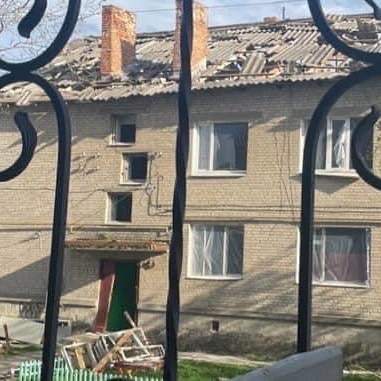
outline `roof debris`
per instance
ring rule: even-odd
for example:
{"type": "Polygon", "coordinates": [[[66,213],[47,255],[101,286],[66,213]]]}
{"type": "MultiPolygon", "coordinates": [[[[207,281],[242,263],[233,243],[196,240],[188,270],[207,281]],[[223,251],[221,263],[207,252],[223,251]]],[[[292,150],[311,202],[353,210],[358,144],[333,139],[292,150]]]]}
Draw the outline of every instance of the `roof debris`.
{"type": "MultiPolygon", "coordinates": [[[[352,60],[338,52],[325,42],[311,19],[305,19],[272,23],[259,23],[210,28],[207,63],[207,68],[195,78],[193,86],[195,90],[232,87],[289,81],[299,81],[332,79],[350,72],[359,67],[352,60]]],[[[106,101],[134,96],[151,96],[156,94],[177,92],[177,80],[172,71],[172,61],[174,41],[174,32],[162,32],[140,34],[137,39],[137,61],[123,77],[103,81],[100,75],[99,64],[101,49],[101,39],[97,37],[89,37],[71,42],[60,56],[40,72],[44,77],[56,84],[68,101],[90,102],[95,101],[106,101]]],[[[328,16],[331,25],[338,35],[348,43],[368,51],[381,52],[381,24],[370,15],[359,16],[328,16]]],[[[17,84],[10,91],[9,87],[0,91],[0,102],[22,105],[47,100],[43,93],[33,85],[17,84]]]]}

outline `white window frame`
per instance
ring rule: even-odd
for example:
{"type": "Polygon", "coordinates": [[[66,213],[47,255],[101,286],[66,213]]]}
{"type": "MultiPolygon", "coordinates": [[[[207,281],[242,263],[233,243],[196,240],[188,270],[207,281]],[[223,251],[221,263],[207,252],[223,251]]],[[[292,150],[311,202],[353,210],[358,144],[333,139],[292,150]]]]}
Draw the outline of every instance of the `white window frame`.
{"type": "MultiPolygon", "coordinates": [[[[244,241],[245,229],[244,225],[224,225],[212,223],[195,223],[189,225],[189,229],[188,234],[189,238],[188,243],[188,250],[187,273],[187,279],[213,280],[239,280],[243,279],[243,274],[227,274],[227,239],[228,235],[227,233],[227,229],[233,227],[238,227],[242,228],[243,234],[243,243],[242,260],[244,260],[244,241]],[[224,274],[220,275],[210,276],[212,275],[196,275],[192,274],[191,270],[193,267],[193,242],[194,230],[193,232],[195,226],[204,228],[214,226],[224,227],[224,243],[223,264],[223,268],[224,274]]],[[[243,267],[242,270],[243,273],[243,267]]]]}
{"type": "MultiPolygon", "coordinates": [[[[312,278],[313,285],[316,286],[332,287],[347,288],[366,288],[366,289],[371,287],[371,272],[370,272],[371,254],[372,248],[371,250],[372,231],[371,227],[367,226],[348,226],[336,225],[332,226],[328,225],[319,225],[314,227],[314,229],[340,228],[351,229],[362,229],[369,232],[368,233],[369,244],[367,252],[367,281],[363,284],[352,282],[328,281],[316,281],[312,278]]],[[[300,229],[301,228],[297,227],[297,239],[296,262],[296,267],[295,280],[296,284],[299,284],[299,271],[301,247],[301,242],[300,229]]],[[[325,245],[326,236],[323,234],[323,244],[325,245]]],[[[323,268],[325,268],[325,255],[323,258],[323,268]]]]}
{"type": "Polygon", "coordinates": [[[123,185],[136,185],[136,186],[145,184],[147,181],[149,169],[149,166],[148,153],[123,153],[122,156],[121,169],[120,184],[123,185]],[[129,158],[132,156],[146,156],[147,158],[147,176],[146,178],[141,180],[141,181],[130,179],[130,171],[131,167],[129,158]]]}
{"type": "Polygon", "coordinates": [[[133,203],[132,198],[132,192],[109,192],[107,193],[106,194],[106,214],[105,218],[106,224],[113,225],[124,225],[131,224],[132,220],[132,207],[133,203]],[[113,220],[112,218],[113,208],[112,195],[119,194],[127,194],[127,193],[131,194],[131,217],[130,221],[121,221],[113,220]]]}
{"type": "Polygon", "coordinates": [[[109,145],[114,146],[132,146],[136,144],[136,140],[135,142],[119,142],[120,138],[120,132],[121,126],[120,126],[123,121],[126,121],[132,125],[133,123],[135,126],[135,135],[137,130],[136,121],[136,115],[134,114],[126,114],[124,115],[112,115],[111,118],[111,132],[109,145]]]}
{"type": "MultiPolygon", "coordinates": [[[[214,146],[214,128],[215,124],[220,123],[246,123],[248,130],[248,137],[249,137],[250,124],[246,121],[214,121],[205,121],[199,122],[194,124],[193,133],[193,144],[192,167],[192,176],[204,177],[240,177],[245,176],[247,172],[247,168],[244,170],[217,170],[209,169],[207,170],[199,169],[199,158],[200,136],[200,129],[205,128],[209,129],[210,133],[210,146],[211,148],[209,160],[209,168],[213,168],[214,146]]],[[[248,149],[247,151],[247,157],[248,155],[248,149]]],[[[247,146],[248,144],[248,139],[247,140],[247,146]]]]}
{"type": "MultiPolygon", "coordinates": [[[[343,175],[347,175],[351,177],[358,177],[355,169],[351,168],[350,167],[350,120],[356,117],[352,116],[348,117],[330,116],[327,120],[325,128],[326,136],[326,158],[325,156],[326,164],[326,168],[322,169],[316,169],[315,173],[318,175],[326,175],[328,174],[341,176],[343,175]],[[346,163],[345,168],[340,168],[332,167],[332,143],[333,122],[340,120],[345,121],[345,130],[346,148],[349,153],[346,158],[346,163]]],[[[303,169],[303,159],[304,149],[306,134],[308,126],[306,122],[309,118],[301,119],[300,136],[300,173],[303,169]]]]}

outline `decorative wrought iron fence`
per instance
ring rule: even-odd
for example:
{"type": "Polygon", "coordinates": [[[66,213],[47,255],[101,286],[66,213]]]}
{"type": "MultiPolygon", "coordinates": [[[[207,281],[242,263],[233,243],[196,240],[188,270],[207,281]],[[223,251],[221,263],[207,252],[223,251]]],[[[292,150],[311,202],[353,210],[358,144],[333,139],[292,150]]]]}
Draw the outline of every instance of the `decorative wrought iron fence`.
{"type": "MultiPolygon", "coordinates": [[[[71,36],[78,18],[80,9],[80,0],[69,0],[67,11],[62,27],[49,47],[36,57],[28,61],[19,63],[13,63],[0,59],[0,68],[8,73],[0,77],[0,88],[19,82],[33,83],[41,88],[51,101],[56,117],[58,129],[58,153],[55,200],[52,235],[51,252],[50,258],[44,336],[43,359],[41,380],[52,380],[54,367],[58,325],[58,319],[61,290],[63,261],[69,186],[71,154],[71,129],[68,109],[63,98],[57,89],[50,83],[41,77],[36,71],[52,61],[62,50],[71,36]]],[[[37,134],[27,114],[23,112],[17,112],[14,117],[15,123],[22,136],[22,151],[19,157],[13,165],[0,173],[0,182],[5,182],[13,179],[19,175],[26,169],[33,157],[37,142],[37,134]]],[[[29,12],[20,22],[18,26],[19,35],[29,38],[33,30],[39,25],[43,18],[47,7],[47,0],[35,0],[29,12]]]]}
{"type": "MultiPolygon", "coordinates": [[[[319,30],[327,42],[333,46],[337,51],[357,61],[361,61],[371,65],[351,74],[335,83],[322,98],[311,118],[306,137],[303,158],[301,216],[300,234],[301,238],[300,250],[299,279],[298,324],[297,352],[309,351],[311,347],[311,322],[312,300],[312,259],[315,189],[315,169],[316,155],[319,135],[323,127],[323,122],[338,100],[351,88],[373,78],[379,77],[381,73],[381,53],[363,51],[352,46],[347,45],[345,41],[338,37],[331,28],[324,13],[320,0],[308,0],[309,7],[314,21],[319,30]]],[[[371,105],[369,114],[362,119],[355,128],[351,138],[351,158],[355,169],[361,178],[374,188],[381,190],[381,179],[373,173],[361,151],[362,136],[373,127],[381,114],[377,106],[371,105]]],[[[373,8],[375,19],[381,20],[381,10],[373,0],[364,0],[373,8]]]]}
{"type": "MultiPolygon", "coordinates": [[[[26,82],[33,83],[40,87],[50,99],[56,114],[58,129],[58,156],[52,242],[51,247],[42,368],[41,379],[45,381],[53,380],[59,306],[62,278],[62,270],[69,184],[71,145],[71,130],[68,109],[61,95],[53,85],[42,78],[36,71],[52,61],[62,50],[72,34],[78,18],[80,7],[80,0],[69,0],[67,12],[61,29],[52,44],[37,57],[22,63],[11,63],[0,59],[0,68],[8,73],[0,77],[0,88],[16,82],[26,82]]],[[[312,276],[312,243],[313,235],[315,167],[317,144],[323,120],[340,97],[352,87],[374,77],[381,76],[381,54],[361,51],[348,45],[332,31],[325,17],[319,0],[308,0],[309,5],[314,21],[326,40],[339,51],[351,58],[368,63],[370,66],[360,70],[337,82],[322,99],[313,115],[307,132],[304,153],[302,183],[301,244],[297,350],[301,352],[310,350],[311,334],[312,276]]],[[[167,343],[164,376],[165,381],[177,381],[177,336],[179,324],[180,296],[179,287],[183,255],[183,225],[186,202],[186,175],[189,147],[189,114],[191,90],[191,61],[193,26],[193,0],[183,0],[183,13],[181,31],[181,61],[182,65],[179,82],[178,104],[179,120],[176,148],[176,178],[173,202],[173,231],[170,249],[169,266],[169,286],[166,317],[167,331],[167,343]]],[[[14,118],[22,137],[22,153],[13,165],[0,173],[0,182],[8,181],[18,176],[25,170],[32,159],[37,142],[37,135],[27,113],[17,112],[14,118]]],[[[359,149],[360,137],[364,130],[372,127],[380,115],[380,111],[376,106],[372,106],[370,113],[357,125],[351,143],[353,164],[359,175],[370,185],[381,190],[381,179],[372,173],[359,149]]],[[[35,0],[32,9],[19,23],[19,34],[28,38],[33,30],[41,21],[44,16],[47,5],[47,0],[35,0]]],[[[373,7],[375,18],[381,19],[381,10],[373,1],[365,0],[373,7]]]]}

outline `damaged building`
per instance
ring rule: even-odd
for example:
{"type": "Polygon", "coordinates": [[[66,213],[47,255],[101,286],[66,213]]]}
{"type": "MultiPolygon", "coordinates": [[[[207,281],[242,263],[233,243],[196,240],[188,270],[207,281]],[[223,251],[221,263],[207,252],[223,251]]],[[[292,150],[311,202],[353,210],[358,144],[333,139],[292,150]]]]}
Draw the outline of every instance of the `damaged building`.
{"type": "MultiPolygon", "coordinates": [[[[188,195],[184,244],[185,254],[181,284],[182,317],[180,333],[182,349],[221,351],[241,354],[274,351],[275,355],[293,352],[296,328],[302,147],[307,124],[321,97],[334,82],[362,66],[337,52],[325,42],[310,19],[282,21],[272,17],[255,24],[208,27],[206,7],[196,3],[194,22],[191,151],[188,169],[188,195]]],[[[69,105],[73,128],[71,176],[63,284],[60,317],[74,324],[102,332],[123,329],[128,325],[122,314],[125,310],[148,331],[162,338],[167,289],[167,268],[173,188],[179,64],[180,11],[177,11],[176,31],[137,34],[135,14],[113,6],[105,6],[102,17],[102,36],[71,41],[65,51],[41,73],[59,88],[69,105]]],[[[314,254],[314,320],[313,345],[335,343],[353,348],[362,343],[373,348],[380,340],[381,312],[377,302],[381,293],[381,197],[356,175],[350,159],[350,134],[355,122],[381,100],[380,83],[368,83],[353,90],[341,99],[328,119],[318,147],[316,193],[317,197],[314,254]]],[[[22,176],[0,187],[1,214],[0,219],[0,315],[43,319],[51,236],[57,145],[56,124],[50,103],[40,90],[29,84],[17,84],[2,90],[0,94],[1,114],[1,166],[6,167],[19,156],[21,140],[13,124],[13,113],[20,108],[28,112],[38,132],[38,144],[34,159],[22,176]]],[[[369,15],[355,16],[329,16],[331,25],[342,39],[365,50],[381,52],[380,24],[369,15]]],[[[379,160],[377,138],[373,138],[369,162],[376,168],[379,160]]]]}

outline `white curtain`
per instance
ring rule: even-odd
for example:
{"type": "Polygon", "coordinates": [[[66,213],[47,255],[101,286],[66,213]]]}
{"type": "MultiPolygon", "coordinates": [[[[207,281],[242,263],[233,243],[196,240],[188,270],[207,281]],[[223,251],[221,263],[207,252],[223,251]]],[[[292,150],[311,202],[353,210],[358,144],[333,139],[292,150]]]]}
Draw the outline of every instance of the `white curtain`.
{"type": "Polygon", "coordinates": [[[362,284],[367,281],[367,258],[369,249],[367,233],[366,229],[328,228],[323,229],[316,229],[314,234],[313,255],[313,277],[314,281],[332,281],[358,283],[362,284]]]}
{"type": "Polygon", "coordinates": [[[330,281],[344,281],[348,280],[348,276],[351,269],[351,254],[353,246],[353,238],[346,236],[342,236],[336,235],[334,236],[327,234],[326,239],[326,247],[325,270],[325,280],[330,281]]]}
{"type": "Polygon", "coordinates": [[[193,238],[192,251],[192,275],[201,276],[212,276],[235,275],[242,274],[243,260],[243,229],[239,227],[207,226],[195,225],[192,229],[193,238]]]}
{"type": "Polygon", "coordinates": [[[332,126],[332,143],[333,147],[332,158],[332,168],[346,168],[347,156],[348,155],[347,148],[347,129],[345,121],[338,120],[334,120],[332,126]]]}
{"type": "Polygon", "coordinates": [[[326,137],[327,131],[325,127],[320,133],[318,141],[316,159],[316,164],[315,168],[318,169],[325,169],[326,167],[326,137]]]}
{"type": "Polygon", "coordinates": [[[203,255],[204,255],[204,275],[210,276],[215,275],[223,275],[223,267],[224,245],[224,231],[223,227],[208,227],[205,231],[205,235],[203,255]]]}
{"type": "Polygon", "coordinates": [[[211,148],[210,144],[211,136],[211,126],[201,126],[198,128],[199,140],[199,146],[198,169],[203,170],[211,170],[209,161],[210,163],[211,148]]]}
{"type": "Polygon", "coordinates": [[[231,128],[225,127],[219,128],[215,126],[214,145],[214,170],[223,170],[236,169],[236,145],[234,133],[231,128]]]}
{"type": "Polygon", "coordinates": [[[223,227],[207,227],[199,226],[193,228],[193,234],[194,238],[193,240],[192,274],[204,276],[221,275],[223,274],[223,258],[224,236],[224,232],[223,227]]]}
{"type": "MultiPolygon", "coordinates": [[[[324,127],[320,132],[318,140],[317,150],[316,157],[316,163],[315,168],[318,169],[326,169],[326,143],[327,129],[325,124],[324,127]]],[[[310,119],[304,120],[303,142],[305,143],[306,137],[310,122],[310,119]]],[[[304,152],[305,144],[304,146],[303,144],[303,154],[304,152]]]]}
{"type": "Polygon", "coordinates": [[[324,279],[323,263],[324,249],[324,245],[323,234],[322,229],[316,229],[314,234],[313,243],[313,280],[316,281],[323,281],[324,279]]]}

